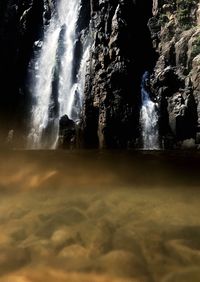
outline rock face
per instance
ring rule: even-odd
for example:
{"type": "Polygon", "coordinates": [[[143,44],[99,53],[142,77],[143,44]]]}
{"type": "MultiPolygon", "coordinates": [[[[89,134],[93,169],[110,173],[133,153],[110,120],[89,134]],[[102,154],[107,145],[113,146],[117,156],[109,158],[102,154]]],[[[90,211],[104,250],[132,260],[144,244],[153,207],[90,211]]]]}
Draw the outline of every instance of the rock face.
{"type": "Polygon", "coordinates": [[[153,0],[153,11],[154,15],[149,22],[149,27],[151,31],[153,45],[158,54],[158,58],[151,80],[151,84],[152,90],[158,98],[160,105],[160,133],[165,148],[172,148],[181,147],[185,140],[193,139],[199,144],[200,118],[200,29],[199,0],[176,0],[165,1],[153,0]]]}
{"type": "Polygon", "coordinates": [[[58,147],[61,148],[66,149],[70,149],[75,148],[76,144],[76,126],[73,120],[69,119],[67,115],[62,116],[59,123],[59,132],[58,147]]]}
{"type": "MultiPolygon", "coordinates": [[[[188,143],[200,143],[200,9],[198,0],[155,0],[151,1],[139,0],[83,0],[80,15],[86,15],[78,18],[77,29],[80,38],[75,42],[76,61],[74,63],[74,74],[79,63],[82,43],[90,21],[90,28],[92,45],[88,62],[85,89],[85,98],[81,125],[76,134],[76,144],[83,147],[118,148],[137,147],[140,138],[141,78],[145,71],[151,72],[151,94],[158,100],[160,111],[160,117],[159,124],[161,140],[165,148],[174,148],[181,147],[185,140],[194,140],[188,143]]],[[[28,87],[27,70],[37,41],[43,38],[43,32],[55,10],[56,0],[1,0],[0,7],[0,60],[0,80],[1,90],[0,117],[5,128],[6,134],[12,129],[25,128],[29,120],[27,119],[31,101],[31,94],[28,87]]],[[[60,131],[63,147],[68,147],[71,141],[63,140],[68,126],[65,125],[60,131]]]]}
{"type": "Polygon", "coordinates": [[[91,32],[93,42],[86,80],[85,99],[85,103],[82,128],[83,134],[84,146],[107,148],[125,148],[136,145],[136,141],[139,134],[140,89],[141,77],[144,70],[150,67],[152,58],[152,49],[149,32],[147,28],[147,21],[151,14],[151,3],[147,4],[145,10],[143,1],[125,1],[121,0],[115,1],[102,0],[97,1],[91,0],[91,32]],[[143,17],[139,16],[143,13],[143,17]]]}
{"type": "MultiPolygon", "coordinates": [[[[80,132],[81,139],[80,144],[84,147],[117,148],[126,148],[130,146],[135,146],[139,133],[140,91],[141,76],[145,70],[151,68],[154,56],[147,23],[151,15],[151,3],[144,0],[140,1],[117,0],[100,0],[96,1],[82,0],[82,7],[77,25],[77,31],[80,35],[75,44],[76,61],[74,63],[74,74],[79,64],[81,53],[81,43],[90,21],[90,27],[92,45],[90,59],[88,63],[85,92],[85,102],[83,112],[83,117],[80,132]]],[[[6,109],[6,120],[11,116],[10,121],[11,127],[6,128],[7,132],[11,129],[19,127],[26,128],[31,100],[30,88],[28,87],[27,70],[35,49],[40,48],[36,43],[42,39],[44,30],[55,10],[56,0],[33,0],[23,1],[11,0],[2,2],[0,6],[2,18],[0,26],[1,46],[0,55],[3,61],[0,78],[3,92],[9,93],[4,98],[1,114],[5,115],[2,109],[6,109]],[[5,82],[8,77],[13,81],[9,85],[5,82]]],[[[53,86],[57,85],[56,80],[53,86]]]]}

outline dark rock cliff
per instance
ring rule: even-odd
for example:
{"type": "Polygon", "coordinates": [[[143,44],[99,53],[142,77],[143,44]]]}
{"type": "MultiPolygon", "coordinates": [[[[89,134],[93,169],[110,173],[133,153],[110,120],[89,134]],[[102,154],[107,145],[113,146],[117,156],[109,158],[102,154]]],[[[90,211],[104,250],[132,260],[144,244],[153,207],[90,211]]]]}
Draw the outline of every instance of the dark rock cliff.
{"type": "MultiPolygon", "coordinates": [[[[80,58],[82,36],[90,23],[92,45],[87,68],[85,91],[85,98],[81,126],[78,130],[78,145],[84,147],[117,148],[137,147],[140,136],[140,114],[141,100],[140,87],[142,74],[147,70],[151,72],[151,93],[158,100],[160,112],[159,128],[162,143],[165,148],[174,148],[184,146],[184,140],[190,140],[191,144],[200,142],[200,28],[200,12],[197,0],[156,0],[152,1],[138,0],[83,0],[81,15],[86,15],[78,18],[77,31],[80,35],[75,47],[77,62],[74,62],[74,74],[80,58]]],[[[0,4],[0,71],[1,101],[0,106],[1,130],[20,129],[25,129],[27,120],[31,95],[28,88],[27,72],[34,48],[34,42],[42,38],[44,29],[55,10],[55,0],[2,0],[0,4]]]]}
{"type": "Polygon", "coordinates": [[[139,135],[140,90],[141,78],[144,71],[151,68],[154,58],[147,22],[151,15],[151,1],[126,1],[122,0],[114,1],[93,1],[91,3],[91,30],[93,43],[86,81],[85,98],[86,96],[83,118],[84,146],[91,146],[103,148],[124,148],[136,146],[137,139],[139,135]]]}
{"type": "Polygon", "coordinates": [[[200,142],[200,61],[200,9],[198,0],[154,0],[153,7],[154,17],[149,21],[149,25],[151,32],[153,45],[158,54],[158,58],[151,81],[152,85],[152,91],[158,98],[160,106],[160,133],[164,147],[169,148],[183,147],[189,145],[194,146],[200,142]]]}
{"type": "MultiPolygon", "coordinates": [[[[76,73],[76,63],[78,64],[81,48],[81,31],[89,25],[87,21],[91,19],[91,28],[92,46],[90,60],[88,67],[85,94],[85,102],[81,132],[81,142],[83,146],[92,147],[121,147],[134,146],[139,133],[139,119],[140,85],[141,76],[144,70],[151,67],[152,50],[149,31],[147,27],[147,22],[151,15],[151,3],[143,1],[111,1],[103,0],[95,1],[83,0],[82,13],[86,17],[80,16],[77,27],[77,32],[80,32],[80,37],[75,46],[77,61],[74,66],[76,73]]],[[[26,125],[31,95],[27,86],[27,71],[34,49],[34,42],[42,38],[44,29],[55,9],[55,2],[51,0],[34,0],[24,1],[11,0],[1,2],[0,7],[1,18],[0,25],[0,35],[1,39],[0,54],[1,60],[0,75],[2,96],[0,113],[6,119],[6,132],[10,128],[24,128],[26,125]]]]}

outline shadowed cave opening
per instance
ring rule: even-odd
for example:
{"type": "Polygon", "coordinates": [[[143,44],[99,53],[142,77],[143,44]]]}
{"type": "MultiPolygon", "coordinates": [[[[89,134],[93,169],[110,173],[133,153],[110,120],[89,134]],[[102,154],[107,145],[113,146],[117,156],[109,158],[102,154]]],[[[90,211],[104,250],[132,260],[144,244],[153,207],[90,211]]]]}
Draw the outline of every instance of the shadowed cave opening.
{"type": "Polygon", "coordinates": [[[140,55],[136,57],[136,61],[139,68],[141,68],[141,71],[143,74],[144,70],[151,71],[155,65],[156,60],[157,56],[154,49],[153,49],[151,37],[149,28],[148,27],[148,23],[149,19],[153,16],[152,13],[152,9],[153,1],[150,1],[144,0],[142,1],[136,1],[136,8],[137,12],[135,16],[136,16],[136,23],[138,23],[136,30],[136,36],[139,42],[138,47],[137,45],[136,52],[140,55]]]}

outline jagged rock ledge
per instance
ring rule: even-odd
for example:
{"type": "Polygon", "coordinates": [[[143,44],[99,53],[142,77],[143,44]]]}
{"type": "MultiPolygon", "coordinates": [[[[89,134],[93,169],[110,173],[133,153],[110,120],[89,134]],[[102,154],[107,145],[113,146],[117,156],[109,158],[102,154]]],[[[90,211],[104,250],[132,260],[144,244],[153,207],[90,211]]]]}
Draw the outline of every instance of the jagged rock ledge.
{"type": "Polygon", "coordinates": [[[164,148],[185,148],[185,144],[190,144],[190,147],[196,147],[200,142],[200,5],[198,0],[171,0],[167,1],[153,0],[153,16],[149,22],[149,27],[151,31],[152,41],[158,57],[151,79],[151,84],[152,90],[158,98],[160,105],[160,133],[164,148]]]}

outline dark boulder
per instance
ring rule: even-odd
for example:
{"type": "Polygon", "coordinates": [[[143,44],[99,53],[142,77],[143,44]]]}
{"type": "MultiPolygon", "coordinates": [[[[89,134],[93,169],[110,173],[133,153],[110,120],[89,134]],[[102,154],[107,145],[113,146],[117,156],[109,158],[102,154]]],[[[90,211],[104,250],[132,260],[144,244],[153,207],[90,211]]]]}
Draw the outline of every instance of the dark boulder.
{"type": "Polygon", "coordinates": [[[65,149],[71,149],[75,148],[76,144],[76,125],[74,121],[70,119],[69,118],[67,115],[63,115],[65,116],[62,116],[59,122],[59,133],[58,148],[65,149]]]}

